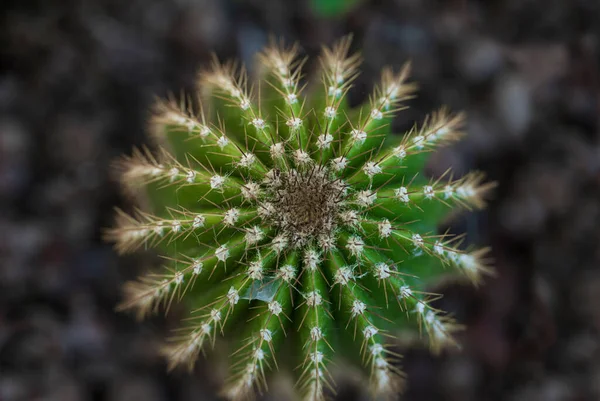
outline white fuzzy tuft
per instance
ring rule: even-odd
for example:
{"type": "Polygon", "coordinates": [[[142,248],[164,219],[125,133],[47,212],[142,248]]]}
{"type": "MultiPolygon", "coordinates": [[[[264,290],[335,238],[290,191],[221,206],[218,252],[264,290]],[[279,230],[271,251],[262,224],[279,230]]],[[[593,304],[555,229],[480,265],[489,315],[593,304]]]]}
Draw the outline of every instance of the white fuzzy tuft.
{"type": "Polygon", "coordinates": [[[263,239],[264,237],[264,233],[261,229],[261,228],[257,226],[254,226],[248,229],[247,230],[245,236],[246,243],[249,245],[253,245],[257,243],[263,239]]]}
{"type": "Polygon", "coordinates": [[[351,312],[353,318],[358,317],[356,316],[361,315],[365,312],[366,308],[366,305],[363,301],[355,300],[352,305],[351,312]]]}
{"type": "Polygon", "coordinates": [[[413,234],[412,237],[412,241],[414,245],[416,248],[420,248],[423,246],[424,242],[424,241],[420,234],[413,234]]]}
{"type": "Polygon", "coordinates": [[[229,143],[229,139],[224,136],[221,136],[217,141],[217,144],[222,151],[229,143]]]}
{"type": "Polygon", "coordinates": [[[269,343],[272,341],[272,332],[268,329],[264,328],[266,329],[261,329],[260,332],[261,339],[266,342],[269,343]]]}
{"type": "Polygon", "coordinates": [[[359,221],[359,216],[357,212],[353,210],[347,210],[338,214],[338,216],[342,224],[352,227],[357,225],[359,221]]]}
{"type": "Polygon", "coordinates": [[[378,329],[372,326],[367,326],[363,331],[363,337],[364,335],[365,339],[369,339],[373,337],[374,335],[378,333],[378,329]]]}
{"type": "Polygon", "coordinates": [[[304,262],[305,268],[306,268],[311,271],[315,271],[316,270],[319,263],[320,263],[320,259],[319,255],[316,251],[312,249],[309,249],[305,252],[304,257],[304,262]]]}
{"type": "Polygon", "coordinates": [[[270,218],[275,212],[275,209],[272,203],[268,202],[264,202],[259,205],[258,209],[258,213],[261,218],[266,219],[270,218]]]}
{"type": "Polygon", "coordinates": [[[423,148],[425,144],[425,137],[420,135],[415,137],[414,136],[413,142],[415,147],[420,150],[423,149],[423,148]]]}
{"type": "Polygon", "coordinates": [[[434,252],[439,255],[443,255],[445,250],[444,247],[440,241],[436,241],[433,247],[434,252]]]}
{"type": "Polygon", "coordinates": [[[386,238],[390,236],[392,232],[392,226],[388,219],[384,219],[378,223],[378,229],[380,238],[386,238]]]}
{"type": "Polygon", "coordinates": [[[217,322],[221,320],[222,316],[220,311],[216,309],[212,309],[210,313],[211,320],[215,322],[217,322]]]}
{"type": "Polygon", "coordinates": [[[394,156],[401,160],[405,158],[407,154],[405,146],[401,145],[393,149],[393,152],[394,156]]]}
{"type": "Polygon", "coordinates": [[[256,162],[256,156],[252,153],[248,152],[242,156],[239,162],[240,167],[249,168],[256,162]]]}
{"type": "Polygon", "coordinates": [[[398,298],[401,299],[406,299],[412,297],[413,292],[412,292],[411,288],[407,285],[400,286],[398,298]]]}
{"type": "Polygon", "coordinates": [[[225,262],[230,255],[229,249],[228,249],[226,245],[221,245],[216,249],[215,253],[215,257],[220,261],[225,262]]]}
{"type": "Polygon", "coordinates": [[[405,188],[407,187],[399,187],[401,188],[396,188],[394,191],[394,196],[396,196],[400,202],[404,203],[408,203],[409,202],[408,193],[408,189],[405,188]]]}
{"type": "Polygon", "coordinates": [[[259,184],[251,181],[246,183],[241,187],[241,192],[243,197],[247,200],[253,200],[257,199],[261,191],[261,188],[259,184]]]}
{"type": "Polygon", "coordinates": [[[181,227],[181,222],[178,220],[173,220],[171,224],[171,229],[173,233],[177,233],[181,231],[182,225],[181,227]]]}
{"type": "Polygon", "coordinates": [[[277,273],[277,277],[283,279],[286,283],[290,283],[296,276],[296,271],[295,267],[289,264],[286,264],[278,269],[277,273]]]}
{"type": "Polygon", "coordinates": [[[293,156],[295,161],[297,165],[307,165],[311,163],[312,161],[309,154],[305,151],[301,149],[299,149],[294,152],[293,156]]]}
{"type": "Polygon", "coordinates": [[[334,107],[329,106],[325,108],[324,113],[325,117],[331,119],[335,118],[337,111],[334,107]]]}
{"type": "Polygon", "coordinates": [[[225,181],[225,177],[219,175],[215,175],[210,178],[210,185],[212,189],[221,189],[223,186],[225,181]]]}
{"type": "Polygon", "coordinates": [[[279,234],[273,238],[271,242],[271,248],[278,254],[282,252],[287,246],[288,245],[288,241],[286,237],[281,234],[279,234]]]}
{"type": "Polygon", "coordinates": [[[371,112],[371,118],[373,118],[375,120],[380,120],[383,118],[383,114],[379,109],[375,108],[373,108],[371,112]]]}
{"type": "Polygon", "coordinates": [[[381,167],[376,163],[374,162],[367,162],[363,167],[363,172],[370,178],[371,178],[377,174],[380,174],[382,171],[381,167]]]}
{"type": "Polygon", "coordinates": [[[268,303],[268,309],[270,312],[272,314],[276,316],[277,316],[282,313],[283,309],[281,305],[278,301],[272,301],[268,303]]]}
{"type": "Polygon", "coordinates": [[[374,192],[370,190],[362,190],[357,193],[356,198],[356,202],[359,206],[363,207],[367,207],[372,205],[376,200],[377,196],[376,192],[374,192]]]}
{"type": "Polygon", "coordinates": [[[264,120],[261,118],[254,118],[251,122],[252,125],[256,128],[260,130],[264,129],[266,124],[264,120]]]}
{"type": "Polygon", "coordinates": [[[333,140],[334,139],[332,135],[328,134],[321,134],[317,139],[317,145],[319,149],[329,149],[333,140]]]}
{"type": "Polygon", "coordinates": [[[298,99],[297,95],[294,93],[289,93],[287,96],[287,101],[289,105],[297,103],[298,99]]]}
{"type": "Polygon", "coordinates": [[[334,282],[335,284],[339,284],[345,286],[351,281],[354,280],[354,275],[351,268],[347,266],[338,269],[335,273],[334,278],[334,282]]]}
{"type": "Polygon", "coordinates": [[[322,330],[318,327],[316,326],[312,328],[311,327],[310,334],[312,341],[317,341],[323,338],[323,335],[322,330]]]}
{"type": "Polygon", "coordinates": [[[204,216],[200,214],[197,214],[194,218],[193,220],[192,227],[195,229],[203,227],[205,223],[205,219],[206,220],[204,216]]]}
{"type": "Polygon", "coordinates": [[[290,118],[290,119],[286,121],[286,125],[290,127],[292,130],[296,130],[299,129],[302,124],[302,120],[300,118],[296,117],[292,118],[290,118]]]}
{"type": "Polygon", "coordinates": [[[258,260],[256,261],[252,261],[249,266],[248,271],[248,276],[253,280],[262,280],[263,278],[263,265],[262,260],[258,260]]]}
{"type": "Polygon", "coordinates": [[[193,170],[189,170],[186,174],[186,182],[191,183],[189,184],[194,183],[196,176],[196,172],[193,170]]]}
{"type": "Polygon", "coordinates": [[[169,179],[171,183],[175,181],[178,177],[179,173],[179,170],[175,167],[174,167],[169,170],[169,175],[170,179],[169,179]]]}
{"type": "Polygon", "coordinates": [[[316,364],[322,363],[324,357],[323,354],[319,351],[315,351],[317,352],[312,353],[310,357],[311,361],[316,364]]]}
{"type": "Polygon", "coordinates": [[[270,154],[272,159],[279,159],[283,157],[285,153],[285,148],[283,143],[279,142],[274,144],[270,146],[270,154]]]}
{"type": "Polygon", "coordinates": [[[319,306],[322,304],[323,300],[321,295],[316,291],[308,292],[305,296],[307,305],[310,307],[314,307],[319,306]]]}
{"type": "Polygon", "coordinates": [[[239,295],[238,291],[232,286],[229,290],[227,294],[227,299],[230,305],[232,306],[236,305],[239,301],[240,298],[239,295]]]}
{"type": "Polygon", "coordinates": [[[344,169],[345,169],[348,164],[348,159],[342,156],[341,156],[331,160],[331,164],[334,171],[338,172],[344,169]]]}
{"type": "Polygon", "coordinates": [[[388,264],[384,263],[379,263],[374,266],[374,273],[375,277],[381,280],[389,278],[391,276],[391,272],[390,267],[388,264]]]}
{"type": "Polygon", "coordinates": [[[367,133],[364,131],[357,129],[353,129],[350,134],[354,142],[356,142],[360,144],[364,143],[367,137],[367,133]]]}
{"type": "Polygon", "coordinates": [[[435,196],[435,192],[432,186],[431,185],[427,185],[423,187],[423,192],[426,199],[431,199],[435,196]]]}
{"type": "Polygon", "coordinates": [[[240,102],[240,108],[245,111],[249,109],[251,105],[250,100],[246,98],[243,98],[240,102]]]}
{"type": "Polygon", "coordinates": [[[240,214],[239,210],[235,208],[233,208],[226,211],[223,218],[223,223],[227,226],[234,226],[237,221],[238,221],[240,214]]]}
{"type": "Polygon", "coordinates": [[[192,271],[194,275],[200,275],[203,269],[203,263],[199,260],[194,260],[192,264],[191,265],[193,270],[192,271]]]}
{"type": "Polygon", "coordinates": [[[361,255],[364,249],[364,242],[361,237],[355,236],[351,236],[348,240],[346,247],[350,252],[353,256],[357,257],[357,256],[361,255]]]}

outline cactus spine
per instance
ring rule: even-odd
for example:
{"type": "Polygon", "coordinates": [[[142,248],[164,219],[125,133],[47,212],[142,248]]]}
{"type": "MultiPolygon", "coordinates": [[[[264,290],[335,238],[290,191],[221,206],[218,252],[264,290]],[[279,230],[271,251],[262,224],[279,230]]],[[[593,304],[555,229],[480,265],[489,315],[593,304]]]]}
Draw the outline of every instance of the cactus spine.
{"type": "Polygon", "coordinates": [[[141,318],[180,301],[191,315],[163,349],[171,369],[181,365],[192,368],[200,353],[207,351],[222,334],[234,347],[223,395],[234,400],[250,397],[267,389],[267,372],[278,367],[278,349],[293,350],[291,360],[284,360],[285,368],[296,375],[297,391],[307,400],[321,400],[335,388],[329,368],[339,354],[362,365],[374,397],[390,396],[402,389],[403,375],[390,341],[400,331],[419,332],[435,352],[454,343],[453,334],[459,327],[453,319],[431,304],[438,296],[426,290],[443,276],[460,275],[477,284],[490,269],[486,257],[487,249],[459,250],[460,237],[436,233],[437,224],[454,208],[482,208],[489,187],[478,172],[455,180],[450,172],[437,179],[428,179],[421,173],[430,151],[460,138],[464,116],[441,109],[402,136],[390,135],[390,122],[417,88],[407,81],[411,67],[407,64],[397,73],[385,68],[380,83],[366,103],[351,109],[345,97],[358,72],[361,57],[349,54],[350,38],[345,38],[331,48],[324,48],[320,60],[321,83],[303,79],[297,47],[273,43],[259,55],[261,78],[251,87],[246,72],[232,63],[222,65],[216,61],[198,79],[200,110],[191,110],[189,102],[158,101],[151,123],[151,131],[157,142],[156,151],[137,150],[117,163],[122,183],[126,191],[144,195],[148,212],[140,210],[131,215],[118,210],[116,225],[106,233],[122,254],[143,247],[157,247],[165,256],[163,270],[126,284],[121,309],[132,309],[141,318]]]}

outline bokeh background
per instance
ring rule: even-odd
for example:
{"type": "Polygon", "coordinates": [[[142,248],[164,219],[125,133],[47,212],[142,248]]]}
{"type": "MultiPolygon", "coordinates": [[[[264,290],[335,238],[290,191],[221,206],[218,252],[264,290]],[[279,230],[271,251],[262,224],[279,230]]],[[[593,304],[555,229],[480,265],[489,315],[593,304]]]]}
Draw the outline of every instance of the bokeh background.
{"type": "MultiPolygon", "coordinates": [[[[130,207],[110,175],[109,163],[117,156],[147,142],[145,121],[154,96],[192,91],[197,70],[216,52],[221,58],[235,57],[249,64],[272,33],[300,43],[305,53],[314,57],[322,46],[352,31],[355,49],[363,49],[364,63],[352,97],[357,101],[367,96],[381,68],[411,59],[421,90],[409,109],[397,119],[400,130],[442,104],[468,112],[468,138],[433,158],[429,173],[436,174],[450,166],[460,171],[479,168],[499,183],[487,212],[469,215],[453,223],[475,243],[492,245],[498,275],[481,288],[447,287],[443,305],[468,327],[460,338],[463,350],[432,358],[426,350],[406,350],[404,364],[409,384],[404,400],[450,400],[579,401],[600,399],[600,148],[599,144],[600,64],[600,2],[596,0],[362,0],[345,1],[258,0],[2,0],[0,10],[0,400],[95,401],[214,400],[218,384],[203,361],[192,375],[177,372],[169,376],[156,350],[170,323],[159,317],[139,325],[129,315],[114,313],[121,284],[138,273],[148,257],[141,255],[119,258],[101,239],[102,228],[110,225],[113,206],[130,207]]],[[[360,388],[343,385],[338,400],[364,399],[360,388]]]]}

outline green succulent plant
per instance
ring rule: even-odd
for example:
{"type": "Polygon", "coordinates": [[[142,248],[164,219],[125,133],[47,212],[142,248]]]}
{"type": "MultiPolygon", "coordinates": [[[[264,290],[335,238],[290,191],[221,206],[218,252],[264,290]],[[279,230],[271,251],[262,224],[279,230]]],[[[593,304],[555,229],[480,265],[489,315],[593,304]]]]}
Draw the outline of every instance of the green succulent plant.
{"type": "Polygon", "coordinates": [[[311,0],[310,3],[311,8],[318,16],[331,18],[332,17],[338,17],[343,15],[355,8],[361,3],[361,0],[311,0]]]}
{"type": "Polygon", "coordinates": [[[258,55],[258,81],[250,87],[245,70],[233,63],[215,63],[198,77],[199,106],[192,108],[190,99],[158,101],[150,123],[156,150],[136,150],[116,163],[125,191],[137,194],[145,205],[130,215],[118,210],[115,226],[106,232],[121,253],[152,247],[164,255],[164,267],[125,285],[121,310],[135,310],[140,318],[159,310],[166,311],[177,301],[190,315],[162,350],[171,369],[181,365],[192,368],[200,353],[210,350],[218,338],[224,337],[230,345],[229,372],[222,394],[234,400],[250,397],[267,389],[267,372],[277,368],[296,375],[296,391],[307,400],[320,400],[335,391],[331,369],[341,359],[359,365],[368,376],[373,397],[392,396],[403,388],[403,375],[392,339],[404,333],[419,334],[434,352],[454,343],[453,333],[461,327],[432,303],[440,296],[427,291],[444,277],[464,277],[476,284],[491,270],[486,259],[487,249],[462,249],[460,236],[436,233],[439,223],[455,208],[482,208],[489,187],[478,172],[454,180],[450,171],[435,180],[422,174],[430,151],[460,138],[464,116],[443,108],[431,114],[422,125],[402,135],[390,135],[391,122],[417,88],[407,81],[410,67],[407,63],[398,73],[386,68],[372,95],[362,106],[350,108],[346,95],[358,73],[360,55],[349,55],[350,40],[347,36],[331,48],[323,48],[320,60],[320,81],[303,78],[298,47],[275,42],[258,55]]]}

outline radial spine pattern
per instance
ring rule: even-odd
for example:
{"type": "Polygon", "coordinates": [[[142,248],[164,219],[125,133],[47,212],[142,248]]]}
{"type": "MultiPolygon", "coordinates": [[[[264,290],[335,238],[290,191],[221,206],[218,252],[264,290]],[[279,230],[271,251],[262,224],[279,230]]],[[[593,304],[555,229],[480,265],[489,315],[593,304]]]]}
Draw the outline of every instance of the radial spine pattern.
{"type": "Polygon", "coordinates": [[[171,369],[181,365],[192,368],[199,355],[211,349],[217,339],[224,337],[232,348],[224,396],[238,401],[266,390],[268,373],[276,368],[296,375],[296,391],[307,400],[320,400],[336,391],[330,371],[339,356],[363,366],[373,397],[392,396],[402,389],[403,376],[392,339],[404,331],[420,334],[434,352],[454,343],[452,335],[459,327],[452,318],[431,304],[439,296],[426,291],[443,277],[459,276],[476,283],[490,270],[485,257],[487,249],[461,249],[459,237],[436,233],[437,226],[453,208],[482,208],[486,191],[491,187],[478,172],[453,180],[451,171],[432,181],[422,174],[428,154],[437,147],[459,139],[464,117],[441,108],[404,135],[390,135],[390,123],[417,88],[407,81],[411,67],[407,64],[396,73],[385,68],[379,84],[364,105],[351,109],[345,97],[358,72],[361,57],[349,54],[350,41],[347,37],[331,48],[324,48],[320,60],[320,81],[303,78],[297,48],[274,42],[258,56],[260,79],[250,87],[244,68],[216,62],[198,78],[199,110],[192,110],[189,102],[159,101],[151,121],[151,131],[157,142],[156,151],[137,150],[117,163],[123,188],[144,198],[145,208],[130,215],[118,210],[116,224],[106,235],[122,253],[155,246],[165,256],[163,269],[126,284],[121,309],[132,309],[141,318],[156,311],[167,311],[173,303],[182,303],[190,314],[163,349],[171,369]]]}

